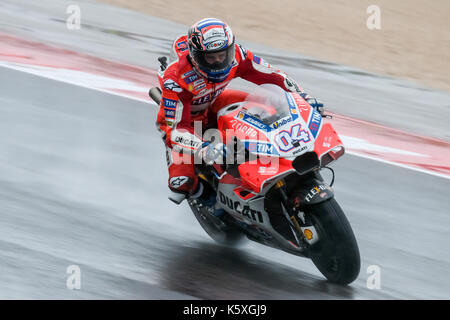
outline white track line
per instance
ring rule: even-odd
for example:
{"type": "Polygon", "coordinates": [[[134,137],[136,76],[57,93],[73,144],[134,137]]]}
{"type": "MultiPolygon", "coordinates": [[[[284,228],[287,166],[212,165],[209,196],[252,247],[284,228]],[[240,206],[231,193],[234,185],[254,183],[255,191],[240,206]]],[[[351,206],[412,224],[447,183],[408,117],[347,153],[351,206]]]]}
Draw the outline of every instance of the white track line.
{"type": "Polygon", "coordinates": [[[429,170],[419,168],[410,166],[387,160],[359,153],[357,151],[345,150],[345,153],[351,155],[360,157],[375,161],[381,162],[387,164],[392,165],[403,168],[409,169],[414,171],[423,173],[447,179],[450,179],[450,176],[440,173],[429,170]]]}
{"type": "MultiPolygon", "coordinates": [[[[86,85],[80,82],[70,80],[67,78],[61,77],[46,73],[41,72],[37,69],[31,70],[33,69],[24,68],[24,65],[20,64],[5,62],[0,61],[0,67],[7,68],[27,73],[46,78],[62,82],[74,85],[88,89],[110,94],[137,101],[152,105],[156,107],[158,105],[149,98],[148,100],[135,97],[120,93],[110,90],[86,85]]],[[[347,154],[364,158],[403,168],[447,179],[450,179],[450,176],[440,173],[428,170],[406,165],[398,163],[359,153],[354,151],[346,150],[347,154]]],[[[120,81],[119,79],[116,80],[120,81]]]]}

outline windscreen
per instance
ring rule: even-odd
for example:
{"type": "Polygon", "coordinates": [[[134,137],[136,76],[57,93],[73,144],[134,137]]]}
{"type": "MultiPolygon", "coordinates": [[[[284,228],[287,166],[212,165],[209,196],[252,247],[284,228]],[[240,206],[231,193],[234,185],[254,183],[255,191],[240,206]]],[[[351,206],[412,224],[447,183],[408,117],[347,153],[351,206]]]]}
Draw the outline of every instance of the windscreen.
{"type": "Polygon", "coordinates": [[[247,112],[267,125],[270,125],[274,122],[290,115],[289,107],[284,90],[275,85],[268,84],[264,84],[253,90],[247,97],[245,101],[246,102],[245,108],[247,112]]]}

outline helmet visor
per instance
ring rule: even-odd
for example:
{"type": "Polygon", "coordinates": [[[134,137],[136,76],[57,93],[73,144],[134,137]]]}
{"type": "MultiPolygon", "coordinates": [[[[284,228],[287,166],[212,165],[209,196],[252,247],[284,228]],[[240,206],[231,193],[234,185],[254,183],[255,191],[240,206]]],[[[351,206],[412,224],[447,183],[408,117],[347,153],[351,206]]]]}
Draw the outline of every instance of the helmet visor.
{"type": "Polygon", "coordinates": [[[201,70],[211,75],[225,73],[223,72],[228,72],[234,60],[235,56],[235,49],[234,44],[224,49],[215,51],[203,51],[195,50],[193,57],[199,66],[201,70]]]}

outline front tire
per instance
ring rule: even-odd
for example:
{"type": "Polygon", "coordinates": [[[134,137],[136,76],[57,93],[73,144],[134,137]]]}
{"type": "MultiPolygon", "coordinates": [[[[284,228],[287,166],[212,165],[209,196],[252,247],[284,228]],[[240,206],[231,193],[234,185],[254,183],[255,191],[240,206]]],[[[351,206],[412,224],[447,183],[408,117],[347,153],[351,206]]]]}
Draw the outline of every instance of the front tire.
{"type": "Polygon", "coordinates": [[[345,285],[351,283],[358,277],[360,270],[360,255],[358,246],[352,229],[344,213],[334,198],[332,198],[324,202],[311,206],[304,212],[310,219],[319,234],[319,238],[318,242],[311,246],[311,259],[316,266],[327,279],[331,282],[345,285]]]}

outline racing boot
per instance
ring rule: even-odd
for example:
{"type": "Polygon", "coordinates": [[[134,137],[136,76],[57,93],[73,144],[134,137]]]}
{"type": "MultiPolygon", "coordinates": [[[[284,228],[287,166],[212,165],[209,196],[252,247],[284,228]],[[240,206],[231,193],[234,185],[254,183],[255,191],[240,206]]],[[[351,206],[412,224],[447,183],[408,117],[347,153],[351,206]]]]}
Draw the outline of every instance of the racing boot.
{"type": "Polygon", "coordinates": [[[217,203],[216,194],[212,188],[208,184],[204,185],[201,181],[199,181],[197,189],[190,197],[191,199],[195,199],[199,205],[199,207],[207,207],[210,214],[211,214],[218,218],[222,216],[225,212],[217,203]]]}

